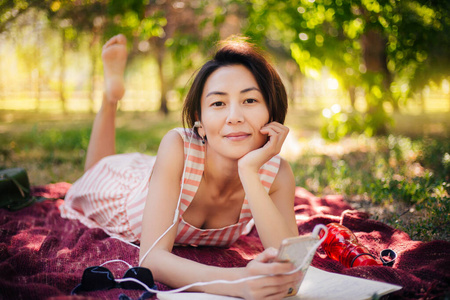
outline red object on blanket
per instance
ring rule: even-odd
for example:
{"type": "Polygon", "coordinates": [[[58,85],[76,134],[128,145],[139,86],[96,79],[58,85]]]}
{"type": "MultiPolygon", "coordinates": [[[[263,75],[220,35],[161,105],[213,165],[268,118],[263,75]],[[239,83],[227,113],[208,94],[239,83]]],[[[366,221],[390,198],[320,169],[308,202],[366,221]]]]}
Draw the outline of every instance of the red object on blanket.
{"type": "MultiPolygon", "coordinates": [[[[355,235],[346,227],[337,223],[330,223],[325,226],[328,228],[328,235],[322,243],[321,246],[329,257],[340,262],[346,267],[368,266],[373,265],[383,265],[379,262],[370,254],[368,249],[359,243],[355,235]]],[[[320,239],[324,236],[325,232],[323,229],[320,233],[320,239]]]]}
{"type": "MultiPolygon", "coordinates": [[[[71,290],[79,284],[85,268],[98,265],[113,259],[122,259],[134,266],[138,265],[139,249],[106,235],[101,229],[90,229],[78,222],[61,218],[58,207],[71,184],[60,183],[34,188],[32,192],[35,196],[61,199],[41,202],[15,212],[0,209],[0,299],[57,299],[61,300],[118,299],[122,293],[136,300],[142,295],[142,291],[114,289],[105,291],[96,291],[70,297],[71,290]]],[[[346,268],[338,262],[326,256],[320,247],[311,264],[326,271],[401,285],[403,289],[389,295],[389,299],[439,299],[449,295],[450,287],[450,242],[444,241],[420,242],[411,240],[407,234],[375,220],[369,219],[367,214],[353,210],[340,196],[316,197],[301,187],[296,189],[295,207],[297,223],[300,234],[309,234],[316,224],[340,223],[351,230],[362,244],[366,246],[370,253],[378,253],[381,249],[390,248],[397,252],[398,257],[393,267],[377,266],[365,266],[346,268]]],[[[174,247],[173,252],[182,257],[205,264],[223,267],[243,267],[263,250],[255,228],[249,235],[240,237],[230,248],[208,247],[174,247]]],[[[115,278],[121,278],[128,268],[125,264],[115,262],[105,266],[113,272],[115,278]]],[[[167,286],[157,282],[159,290],[168,290],[167,286]]]]}

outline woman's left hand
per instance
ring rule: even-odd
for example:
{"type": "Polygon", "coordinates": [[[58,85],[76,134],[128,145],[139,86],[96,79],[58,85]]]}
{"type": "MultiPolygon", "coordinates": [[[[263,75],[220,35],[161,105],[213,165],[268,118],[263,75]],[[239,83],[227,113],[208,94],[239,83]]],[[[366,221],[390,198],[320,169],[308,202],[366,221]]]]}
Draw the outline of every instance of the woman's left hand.
{"type": "Polygon", "coordinates": [[[267,142],[261,147],[248,153],[238,160],[238,164],[239,168],[239,172],[244,171],[249,171],[258,172],[261,166],[273,157],[279,153],[289,131],[289,128],[277,122],[272,122],[267,124],[260,129],[260,132],[268,136],[267,142]]]}

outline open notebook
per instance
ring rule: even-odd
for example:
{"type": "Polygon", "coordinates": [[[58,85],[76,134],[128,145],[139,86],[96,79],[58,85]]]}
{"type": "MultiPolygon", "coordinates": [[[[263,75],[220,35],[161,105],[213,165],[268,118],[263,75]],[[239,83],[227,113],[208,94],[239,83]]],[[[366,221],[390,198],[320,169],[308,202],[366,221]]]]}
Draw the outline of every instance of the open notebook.
{"type": "MultiPolygon", "coordinates": [[[[401,289],[401,286],[370,280],[349,276],[328,272],[319,269],[311,266],[308,270],[297,295],[284,299],[298,299],[305,300],[310,299],[319,300],[354,299],[352,300],[367,299],[371,299],[375,295],[381,296],[401,289]]],[[[204,299],[213,300],[237,299],[236,298],[202,293],[194,293],[184,292],[176,294],[158,294],[158,299],[165,300],[185,300],[189,299],[202,300],[204,299]]]]}

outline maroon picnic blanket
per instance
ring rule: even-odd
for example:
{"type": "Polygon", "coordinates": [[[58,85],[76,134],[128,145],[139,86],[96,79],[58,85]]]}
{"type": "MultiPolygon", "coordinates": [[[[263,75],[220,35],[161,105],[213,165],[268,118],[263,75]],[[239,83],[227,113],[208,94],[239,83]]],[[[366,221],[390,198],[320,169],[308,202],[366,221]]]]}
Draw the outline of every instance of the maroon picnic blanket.
{"type": "MultiPolygon", "coordinates": [[[[117,239],[111,238],[100,229],[90,229],[78,222],[61,218],[58,208],[70,184],[66,183],[58,183],[33,188],[34,195],[53,199],[43,201],[15,212],[0,209],[0,299],[137,299],[143,296],[143,291],[116,289],[86,293],[78,296],[70,296],[71,290],[80,283],[81,277],[85,268],[98,265],[113,259],[121,259],[136,267],[138,263],[138,249],[117,239]]],[[[450,242],[443,241],[421,242],[411,240],[407,234],[375,220],[369,219],[367,214],[353,210],[340,196],[327,196],[318,198],[302,188],[297,188],[295,206],[298,226],[300,234],[310,233],[315,225],[339,222],[353,231],[359,240],[364,245],[376,256],[382,249],[389,248],[397,252],[398,257],[393,267],[376,266],[345,268],[338,262],[327,258],[320,247],[313,260],[312,265],[323,270],[353,276],[401,285],[403,289],[389,295],[388,299],[439,299],[449,297],[450,265],[450,242]]],[[[243,236],[229,248],[207,247],[175,247],[173,251],[177,255],[206,264],[224,267],[244,266],[263,250],[255,229],[249,235],[243,236]]],[[[105,266],[113,272],[116,278],[120,278],[129,267],[122,263],[116,262],[105,266]]],[[[157,283],[159,290],[169,289],[162,284],[157,283]]]]}

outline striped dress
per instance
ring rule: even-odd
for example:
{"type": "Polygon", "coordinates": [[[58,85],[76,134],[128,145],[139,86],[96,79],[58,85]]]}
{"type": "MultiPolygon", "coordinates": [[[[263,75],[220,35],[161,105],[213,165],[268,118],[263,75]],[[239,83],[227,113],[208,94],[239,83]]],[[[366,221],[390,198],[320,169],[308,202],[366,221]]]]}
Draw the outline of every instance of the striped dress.
{"type": "MultiPolygon", "coordinates": [[[[141,235],[143,210],[146,201],[151,174],[156,157],[146,155],[138,153],[112,155],[104,158],[86,172],[69,190],[65,198],[64,204],[60,206],[61,216],[65,218],[78,220],[85,225],[91,228],[102,228],[108,235],[132,242],[138,241],[141,235]]],[[[205,147],[198,136],[193,133],[192,129],[177,128],[173,129],[180,134],[184,141],[185,169],[179,208],[179,221],[175,243],[181,245],[229,246],[250,229],[253,223],[250,208],[246,197],[243,204],[238,222],[232,225],[216,229],[204,229],[198,228],[184,221],[183,215],[195,196],[201,180],[204,168],[205,147]]],[[[268,193],[278,171],[280,164],[280,156],[275,156],[259,169],[259,178],[268,193]]]]}

